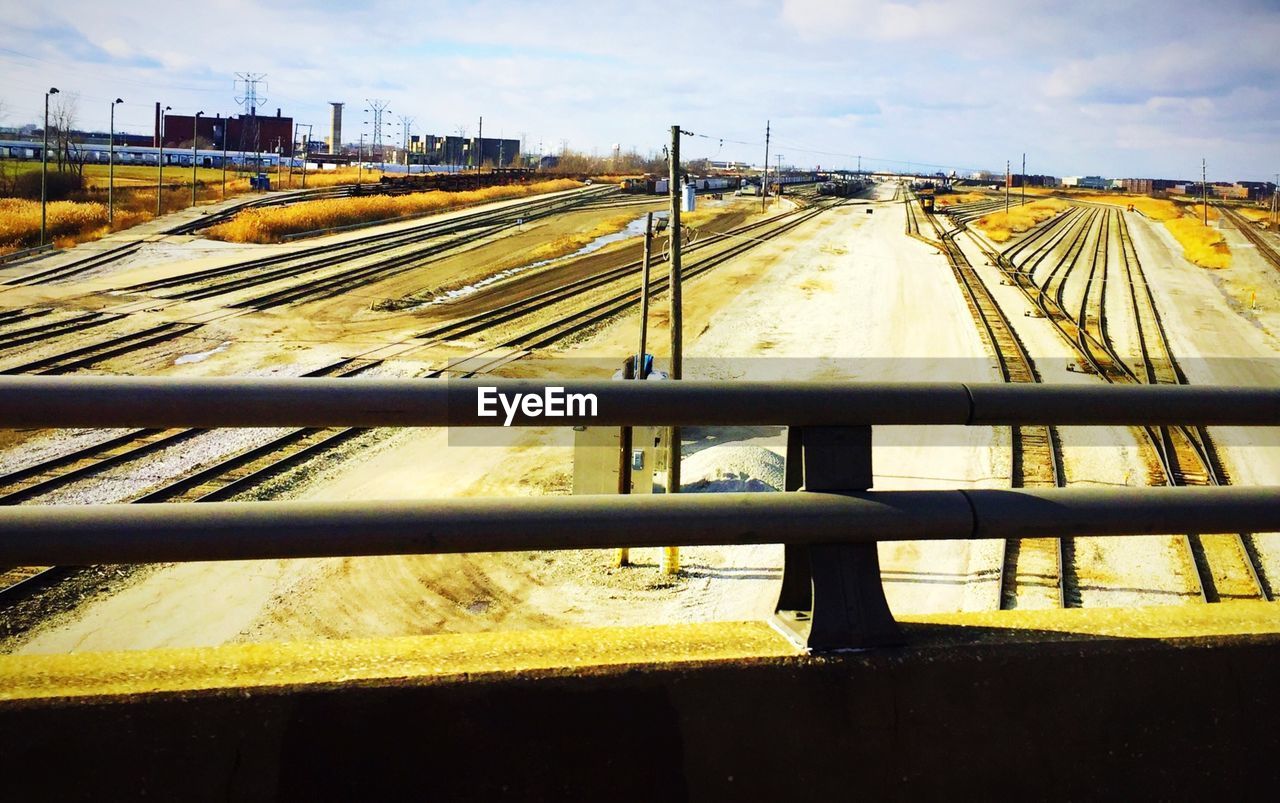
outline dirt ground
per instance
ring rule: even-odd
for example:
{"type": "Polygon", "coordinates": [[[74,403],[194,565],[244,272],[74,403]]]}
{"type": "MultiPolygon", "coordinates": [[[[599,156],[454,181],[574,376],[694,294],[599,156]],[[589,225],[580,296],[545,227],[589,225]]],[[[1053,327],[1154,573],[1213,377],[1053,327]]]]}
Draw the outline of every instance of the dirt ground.
{"type": "MultiPolygon", "coordinates": [[[[636,550],[633,567],[614,568],[609,552],[562,552],[211,563],[154,567],[2,647],[32,653],[589,625],[639,624],[760,618],[772,609],[781,567],[780,546],[686,549],[679,577],[659,574],[657,550],[636,550]]],[[[997,380],[945,258],[925,244],[905,237],[901,203],[850,203],[685,284],[686,377],[772,379],[997,380]]],[[[345,356],[377,351],[451,315],[448,306],[389,309],[384,302],[472,283],[512,264],[512,255],[619,214],[614,209],[555,217],[433,261],[429,266],[333,299],[271,311],[223,317],[225,299],[154,304],[156,320],[209,319],[199,336],[176,340],[141,361],[109,363],[99,370],[193,376],[296,374],[345,356]]],[[[310,468],[284,476],[260,496],[333,501],[569,493],[572,477],[572,432],[555,429],[506,431],[506,442],[473,443],[442,429],[380,431],[310,468]]],[[[916,613],[990,609],[998,605],[999,542],[891,543],[880,547],[885,588],[894,611],[916,613]]],[[[1007,432],[981,428],[877,429],[876,488],[936,488],[1008,485],[1007,432]]],[[[91,310],[141,302],[111,293],[127,284],[292,246],[225,247],[187,238],[151,243],[131,261],[77,284],[0,290],[0,307],[60,303],[91,310]]],[[[780,428],[686,431],[682,451],[695,470],[684,475],[685,490],[768,486],[755,473],[776,478],[784,438],[780,428]]],[[[1086,605],[1148,604],[1182,598],[1167,543],[1130,540],[1122,547],[1085,545],[1085,564],[1100,578],[1086,605]]],[[[636,348],[638,317],[630,313],[503,369],[517,376],[605,376],[636,348]]],[[[1130,432],[1117,429],[1109,449],[1065,439],[1073,481],[1127,484],[1141,463],[1130,432]]],[[[1022,319],[1022,296],[980,267],[1043,370],[1057,381],[1089,381],[1065,370],[1066,349],[1034,319],[1022,319]]],[[[1258,354],[1274,354],[1274,339],[1231,303],[1231,293],[1216,290],[1212,320],[1200,321],[1230,342],[1244,326],[1258,354]]],[[[3,454],[7,466],[59,448],[86,433],[33,433],[3,454]]],[[[388,362],[383,375],[412,376],[454,353],[444,349],[388,362]]],[[[1156,283],[1205,293],[1214,280],[1146,265],[1156,283]]],[[[649,319],[650,350],[665,364],[669,317],[661,298],[649,319]]],[[[1269,457],[1255,475],[1239,465],[1254,459],[1231,450],[1234,477],[1265,480],[1269,457]]],[[[722,215],[742,214],[758,201],[724,200],[722,215]]],[[[1160,252],[1135,230],[1141,253],[1160,252]]],[[[559,261],[538,269],[549,274],[567,267],[559,261]]],[[[1156,299],[1167,316],[1169,301],[1160,289],[1156,299]]],[[[876,188],[886,202],[893,188],[876,188]]],[[[635,243],[609,246],[620,253],[635,243]]]]}

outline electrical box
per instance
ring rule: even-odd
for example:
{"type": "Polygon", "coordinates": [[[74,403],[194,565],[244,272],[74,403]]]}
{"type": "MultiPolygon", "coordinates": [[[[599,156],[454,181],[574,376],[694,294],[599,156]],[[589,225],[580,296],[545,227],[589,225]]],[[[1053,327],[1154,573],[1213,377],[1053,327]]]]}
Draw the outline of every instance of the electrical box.
{"type": "Polygon", "coordinates": [[[666,427],[637,427],[627,428],[601,427],[575,427],[573,489],[573,494],[619,494],[624,492],[634,494],[650,494],[654,492],[655,475],[666,471],[666,427]]]}

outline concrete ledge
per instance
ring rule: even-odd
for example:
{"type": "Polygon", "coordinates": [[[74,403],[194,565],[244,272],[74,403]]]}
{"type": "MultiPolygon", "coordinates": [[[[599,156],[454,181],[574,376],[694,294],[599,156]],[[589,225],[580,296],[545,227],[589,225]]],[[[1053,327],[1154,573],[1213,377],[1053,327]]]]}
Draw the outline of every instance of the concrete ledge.
{"type": "Polygon", "coordinates": [[[233,644],[212,648],[169,649],[127,652],[0,656],[0,709],[25,701],[33,704],[142,697],[152,695],[213,693],[405,684],[419,685],[506,678],[594,674],[621,667],[705,663],[797,654],[793,647],[763,622],[642,627],[516,631],[413,637],[285,643],[233,644]]]}
{"type": "Polygon", "coordinates": [[[184,799],[440,799],[599,800],[884,798],[1192,798],[1238,796],[1278,784],[1280,606],[1258,602],[1122,611],[1027,612],[920,618],[906,624],[913,646],[819,658],[794,655],[761,623],[477,635],[292,645],[248,645],[129,654],[7,657],[0,660],[0,771],[15,799],[97,799],[121,795],[184,799]]]}

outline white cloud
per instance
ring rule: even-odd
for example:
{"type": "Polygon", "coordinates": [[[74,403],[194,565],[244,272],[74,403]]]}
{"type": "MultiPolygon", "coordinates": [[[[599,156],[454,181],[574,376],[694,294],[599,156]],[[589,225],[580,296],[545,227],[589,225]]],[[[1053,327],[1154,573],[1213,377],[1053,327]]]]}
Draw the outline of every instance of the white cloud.
{"type": "Polygon", "coordinates": [[[766,117],[780,139],[817,150],[965,166],[994,166],[1027,148],[1044,171],[1142,173],[1187,161],[1186,149],[1221,149],[1207,155],[1233,178],[1264,173],[1280,160],[1275,133],[1280,10],[1255,3],[1218,2],[1211,9],[1183,4],[990,0],[921,1],[747,0],[709,4],[564,1],[539,4],[494,0],[434,7],[379,0],[360,6],[323,0],[230,0],[202,8],[196,29],[179,29],[142,0],[66,0],[37,14],[22,6],[9,9],[0,36],[1,97],[10,108],[7,123],[33,120],[48,84],[81,92],[84,123],[104,126],[110,98],[124,96],[123,124],[146,131],[156,98],[180,110],[233,113],[233,73],[267,72],[269,106],[326,130],[329,100],[347,100],[346,131],[359,134],[364,98],[387,98],[394,113],[415,116],[417,131],[449,132],[484,115],[486,129],[589,148],[617,143],[659,149],[672,122],[714,137],[688,143],[694,156],[705,147],[727,158],[759,158],[757,145],[719,145],[719,138],[761,141],[766,117]],[[1203,130],[1192,137],[1181,130],[1190,119],[1203,130]],[[672,12],[681,25],[674,37],[666,24],[672,12]]]}

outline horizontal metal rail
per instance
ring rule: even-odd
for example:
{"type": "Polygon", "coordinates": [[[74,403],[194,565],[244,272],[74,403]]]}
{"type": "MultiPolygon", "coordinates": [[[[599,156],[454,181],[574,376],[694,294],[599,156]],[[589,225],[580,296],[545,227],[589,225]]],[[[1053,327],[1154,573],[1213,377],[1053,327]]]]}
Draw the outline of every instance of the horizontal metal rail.
{"type": "Polygon", "coordinates": [[[480,380],[190,379],[0,376],[0,427],[266,427],[764,425],[788,426],[785,493],[592,496],[345,503],[211,503],[196,505],[19,506],[0,509],[0,565],[51,565],[320,557],[664,546],[785,543],[784,569],[773,621],[779,631],[811,650],[824,651],[901,643],[903,638],[884,597],[875,543],[882,541],[1232,533],[1280,531],[1280,487],[871,491],[873,425],[1280,425],[1280,387],[1048,386],[1042,384],[667,382],[480,380]]]}
{"type": "Polygon", "coordinates": [[[459,426],[476,427],[502,425],[506,417],[496,401],[497,417],[478,415],[478,396],[482,386],[513,400],[518,393],[544,397],[549,386],[566,398],[571,395],[595,397],[590,412],[553,417],[519,410],[510,421],[513,426],[582,425],[793,425],[1147,425],[1180,424],[1255,426],[1280,426],[1280,387],[1163,386],[1100,387],[965,383],[731,382],[698,381],[626,383],[608,381],[452,380],[233,379],[0,376],[0,428],[69,427],[459,426]]]}
{"type": "Polygon", "coordinates": [[[862,544],[884,541],[1147,535],[1190,529],[1201,533],[1280,530],[1280,487],[1226,487],[1218,488],[1056,489],[757,493],[559,497],[327,503],[300,502],[130,506],[118,505],[19,506],[0,508],[0,562],[81,564],[425,554],[686,545],[766,544],[782,540],[802,544],[862,544]]]}

